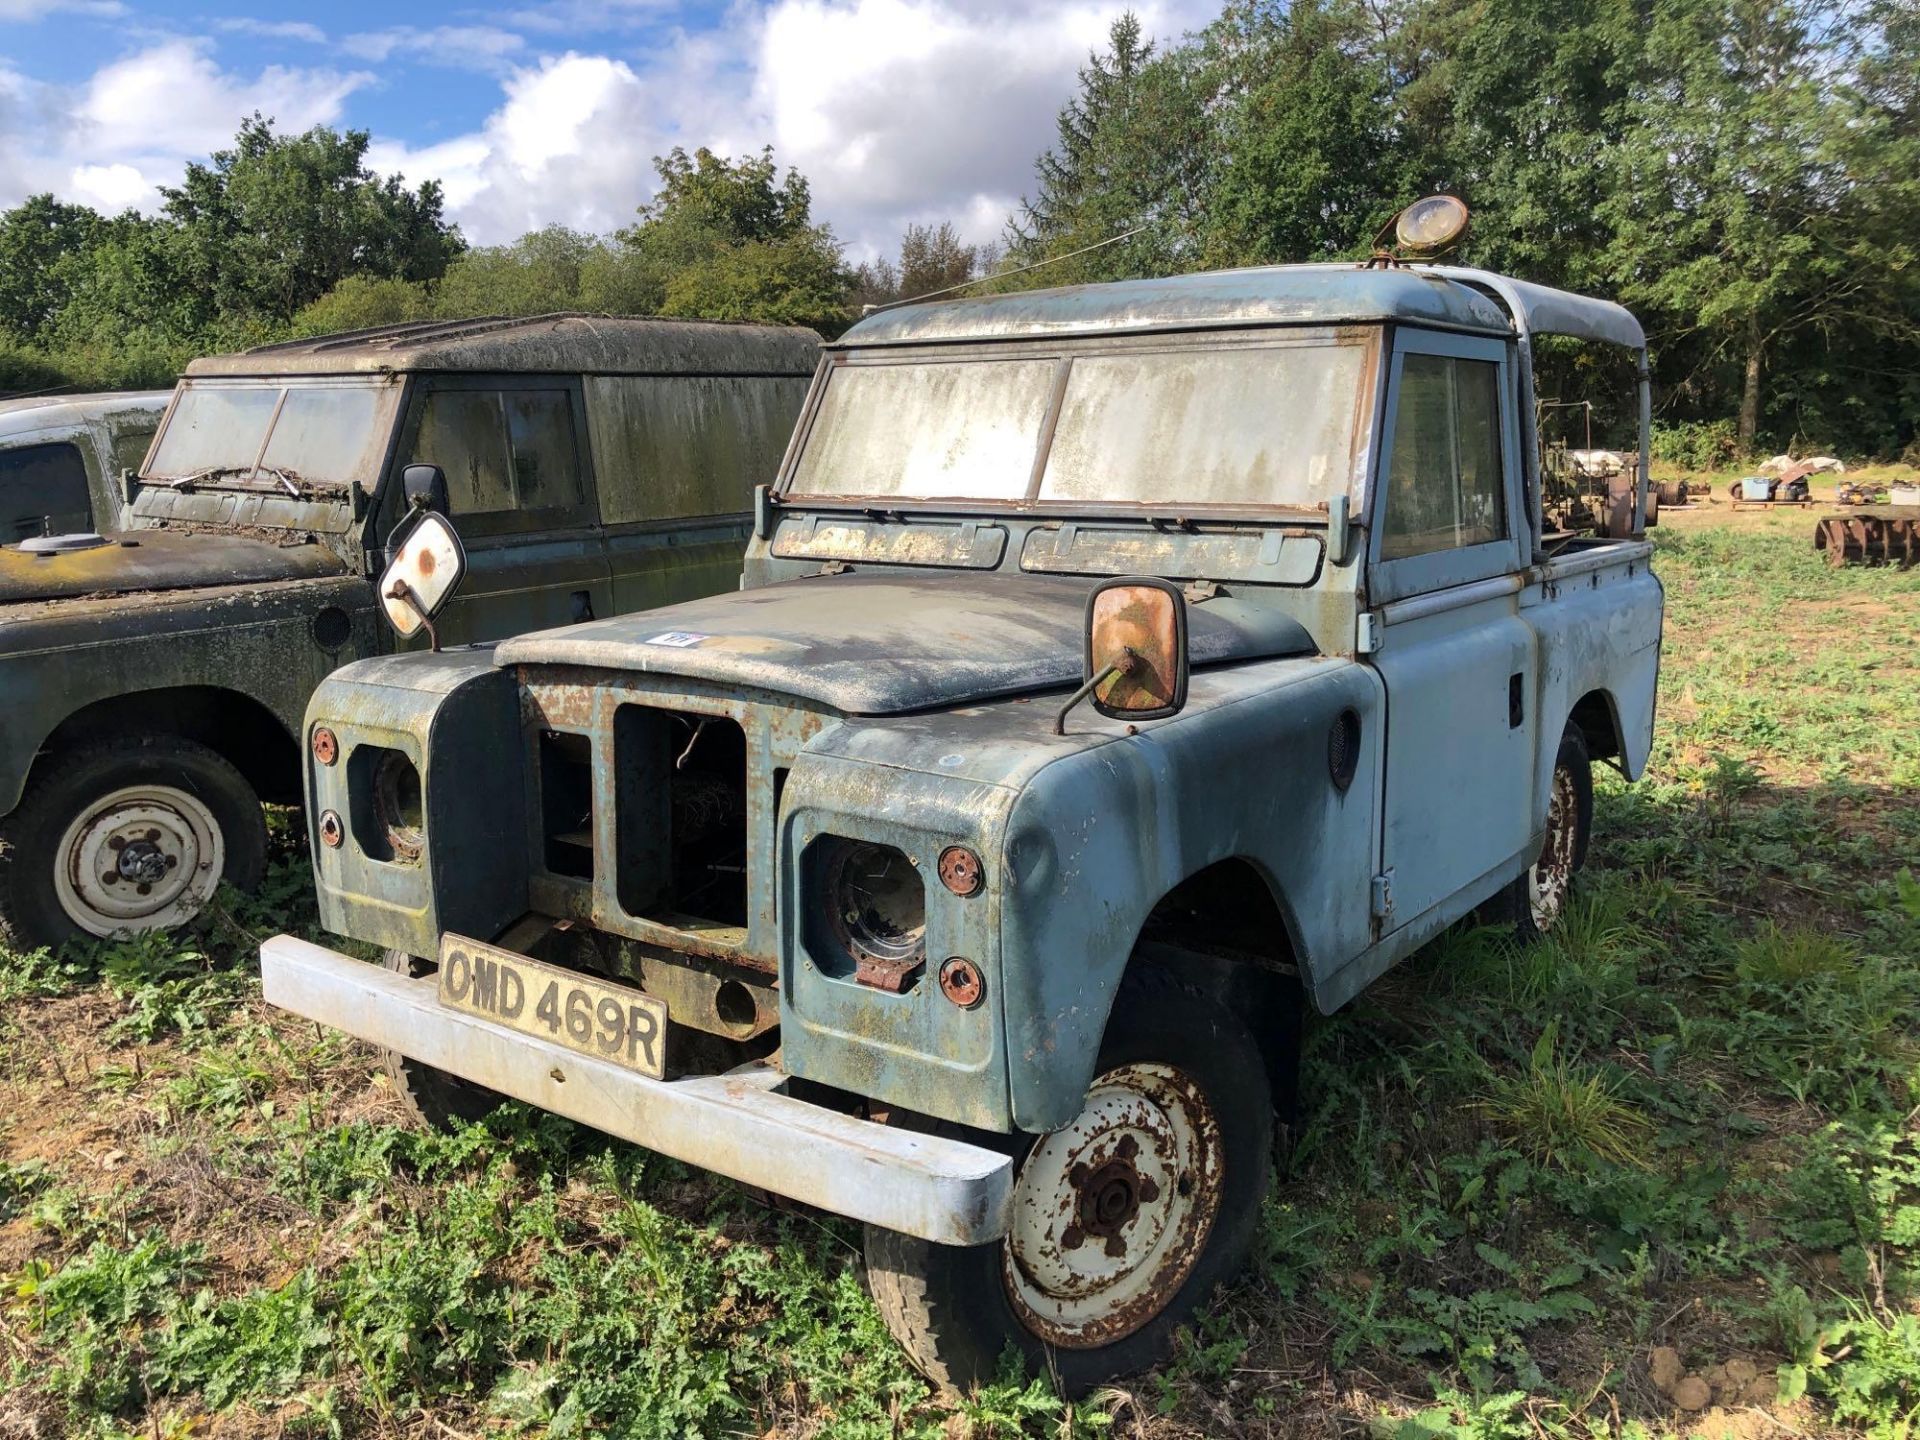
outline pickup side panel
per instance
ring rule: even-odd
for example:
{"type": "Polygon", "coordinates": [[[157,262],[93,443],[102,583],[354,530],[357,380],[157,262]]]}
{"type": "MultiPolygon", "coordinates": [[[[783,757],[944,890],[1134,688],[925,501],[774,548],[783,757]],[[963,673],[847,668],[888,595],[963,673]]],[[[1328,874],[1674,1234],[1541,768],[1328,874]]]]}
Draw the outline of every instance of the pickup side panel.
{"type": "Polygon", "coordinates": [[[1160,899],[1184,879],[1219,861],[1242,857],[1269,881],[1289,929],[1290,949],[1309,993],[1323,1009],[1322,980],[1371,940],[1370,886],[1379,820],[1383,693],[1374,671],[1348,661],[1326,659],[1258,664],[1194,678],[1193,707],[1182,715],[1048,765],[1025,787],[1014,809],[995,871],[1007,875],[1000,925],[999,1002],[1007,1031],[1013,1124],[1026,1132],[1056,1129],[1077,1114],[1093,1074],[1109,1011],[1142,926],[1160,899]],[[1345,708],[1360,717],[1360,756],[1352,784],[1343,792],[1333,784],[1329,764],[1329,730],[1345,708]]]}
{"type": "Polygon", "coordinates": [[[1651,567],[1651,545],[1623,545],[1618,557],[1596,553],[1549,562],[1535,571],[1540,578],[1521,595],[1522,613],[1539,635],[1543,660],[1538,712],[1544,725],[1534,786],[1535,835],[1543,831],[1558,735],[1579,699],[1597,691],[1607,696],[1622,743],[1621,762],[1629,780],[1642,775],[1651,751],[1664,605],[1664,590],[1651,567]]]}

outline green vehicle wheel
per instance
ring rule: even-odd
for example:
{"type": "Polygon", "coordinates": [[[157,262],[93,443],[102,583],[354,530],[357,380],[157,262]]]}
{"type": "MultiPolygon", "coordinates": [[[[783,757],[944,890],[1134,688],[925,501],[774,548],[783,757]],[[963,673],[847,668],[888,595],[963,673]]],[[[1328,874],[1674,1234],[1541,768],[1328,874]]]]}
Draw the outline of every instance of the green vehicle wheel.
{"type": "Polygon", "coordinates": [[[265,873],[266,831],[259,800],[235,767],[217,752],[190,740],[161,735],[132,737],[85,746],[54,758],[32,779],[19,807],[0,825],[0,938],[17,951],[82,939],[182,928],[198,919],[222,882],[251,890],[265,873]]]}

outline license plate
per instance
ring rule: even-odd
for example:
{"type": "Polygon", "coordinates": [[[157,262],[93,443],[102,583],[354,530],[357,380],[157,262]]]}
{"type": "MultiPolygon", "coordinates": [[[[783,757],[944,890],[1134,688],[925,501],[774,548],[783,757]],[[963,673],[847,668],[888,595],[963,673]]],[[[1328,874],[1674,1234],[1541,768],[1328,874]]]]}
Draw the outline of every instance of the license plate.
{"type": "Polygon", "coordinates": [[[594,979],[493,946],[448,933],[442,937],[436,990],[441,1005],[496,1021],[510,1028],[619,1065],[657,1079],[663,1078],[668,1009],[664,1002],[634,989],[594,979]]]}

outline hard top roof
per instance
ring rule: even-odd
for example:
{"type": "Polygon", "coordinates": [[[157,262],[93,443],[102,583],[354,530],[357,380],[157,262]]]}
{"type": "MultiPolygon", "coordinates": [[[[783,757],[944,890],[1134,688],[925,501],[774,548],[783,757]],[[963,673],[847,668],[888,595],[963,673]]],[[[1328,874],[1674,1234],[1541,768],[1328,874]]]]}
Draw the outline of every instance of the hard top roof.
{"type": "Polygon", "coordinates": [[[25,397],[0,400],[0,439],[36,433],[43,430],[81,424],[103,417],[133,411],[148,411],[156,422],[170,399],[172,391],[154,391],[106,392],[25,397]]]}
{"type": "Polygon", "coordinates": [[[363,374],[409,371],[466,371],[578,374],[683,374],[811,375],[817,360],[819,337],[810,329],[727,322],[561,313],[532,317],[500,317],[405,323],[259,346],[240,353],[198,358],[186,368],[188,377],[363,374]]]}
{"type": "Polygon", "coordinates": [[[1264,267],[1055,288],[900,306],[871,314],[847,331],[835,348],[1258,326],[1359,324],[1398,321],[1509,336],[1519,326],[1535,332],[1567,334],[1640,348],[1645,339],[1631,314],[1618,305],[1471,269],[1417,266],[1371,269],[1349,263],[1264,267]]]}

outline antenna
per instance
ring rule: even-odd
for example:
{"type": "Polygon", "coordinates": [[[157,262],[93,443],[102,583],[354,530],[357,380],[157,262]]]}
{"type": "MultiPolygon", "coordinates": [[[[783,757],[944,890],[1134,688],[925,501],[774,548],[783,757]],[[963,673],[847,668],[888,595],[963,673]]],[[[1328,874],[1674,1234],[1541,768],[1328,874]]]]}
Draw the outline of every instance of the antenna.
{"type": "Polygon", "coordinates": [[[1150,228],[1150,224],[1142,224],[1131,229],[1069,252],[1045,258],[1014,269],[971,278],[954,285],[881,304],[869,304],[862,307],[862,317],[889,309],[940,297],[985,281],[1008,278],[1089,253],[1132,237],[1150,228]]]}

